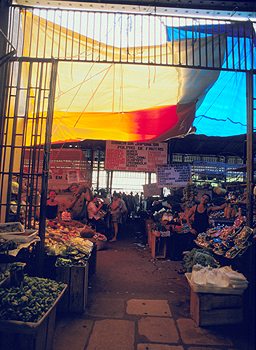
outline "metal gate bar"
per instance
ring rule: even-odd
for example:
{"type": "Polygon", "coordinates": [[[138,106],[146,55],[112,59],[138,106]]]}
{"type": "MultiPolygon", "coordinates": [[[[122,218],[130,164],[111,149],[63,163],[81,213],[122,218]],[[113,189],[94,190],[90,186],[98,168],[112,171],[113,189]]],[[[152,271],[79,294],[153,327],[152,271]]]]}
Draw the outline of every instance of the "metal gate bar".
{"type": "Polygon", "coordinates": [[[24,59],[20,59],[17,61],[13,61],[8,64],[9,79],[6,81],[5,88],[4,104],[2,109],[3,123],[3,127],[0,131],[0,139],[2,140],[0,152],[0,184],[2,191],[0,194],[0,213],[2,221],[22,221],[27,228],[36,227],[39,220],[39,231],[44,235],[45,207],[47,195],[47,189],[49,162],[50,143],[55,89],[57,70],[57,62],[52,60],[24,59]],[[14,194],[14,184],[16,189],[14,194]],[[41,201],[39,196],[39,192],[41,195],[41,201]],[[13,183],[18,183],[18,186],[13,183]]]}
{"type": "Polygon", "coordinates": [[[11,7],[10,20],[9,39],[18,50],[18,56],[48,59],[53,58],[63,61],[73,61],[115,63],[127,63],[170,66],[233,71],[246,71],[254,68],[253,57],[255,53],[255,47],[248,47],[248,40],[256,40],[252,22],[248,21],[222,20],[218,19],[163,15],[130,13],[116,13],[81,10],[48,8],[36,8],[16,5],[11,7]],[[225,54],[226,58],[232,50],[232,58],[226,61],[223,68],[221,57],[225,54]],[[167,27],[173,38],[176,34],[176,40],[167,41],[167,27]],[[249,63],[248,57],[249,53],[252,57],[249,63]],[[191,38],[187,35],[191,32],[191,38]],[[25,33],[30,33],[27,37],[25,33]]]}

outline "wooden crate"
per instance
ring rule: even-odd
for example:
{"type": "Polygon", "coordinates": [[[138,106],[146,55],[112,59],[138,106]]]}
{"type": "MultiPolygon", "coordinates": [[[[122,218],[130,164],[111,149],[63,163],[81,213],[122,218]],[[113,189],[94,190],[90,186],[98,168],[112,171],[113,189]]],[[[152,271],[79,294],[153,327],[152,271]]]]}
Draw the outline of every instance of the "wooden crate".
{"type": "Polygon", "coordinates": [[[59,304],[58,309],[61,312],[71,312],[80,313],[84,312],[87,304],[88,288],[88,263],[84,266],[62,267],[56,267],[56,281],[67,283],[68,287],[62,299],[59,304]]]}
{"type": "Polygon", "coordinates": [[[220,294],[200,293],[196,293],[191,288],[190,297],[190,312],[192,319],[196,322],[197,326],[209,326],[214,325],[235,324],[243,322],[243,296],[241,295],[220,294]]]}
{"type": "Polygon", "coordinates": [[[154,221],[151,219],[146,219],[145,222],[145,229],[147,236],[147,242],[150,248],[151,244],[151,232],[154,226],[154,221]]]}
{"type": "Polygon", "coordinates": [[[90,277],[96,273],[97,259],[97,248],[96,244],[94,244],[91,254],[88,261],[89,265],[89,277],[90,277]]]}
{"type": "Polygon", "coordinates": [[[160,232],[156,231],[152,231],[151,234],[151,256],[154,258],[160,259],[162,258],[166,258],[167,247],[166,244],[166,238],[164,237],[160,237],[160,232]]]}
{"type": "Polygon", "coordinates": [[[55,328],[56,308],[61,298],[65,292],[65,288],[45,315],[36,323],[32,322],[10,321],[0,321],[0,349],[7,350],[52,350],[54,332],[55,328]]]}

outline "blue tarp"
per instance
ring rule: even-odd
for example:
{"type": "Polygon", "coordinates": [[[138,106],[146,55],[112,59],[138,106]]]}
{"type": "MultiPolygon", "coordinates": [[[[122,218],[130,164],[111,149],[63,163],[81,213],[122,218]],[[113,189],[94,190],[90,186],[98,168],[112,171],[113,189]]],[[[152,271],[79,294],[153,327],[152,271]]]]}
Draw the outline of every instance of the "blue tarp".
{"type": "MultiPolygon", "coordinates": [[[[198,107],[196,111],[194,124],[197,134],[204,134],[208,136],[232,136],[246,133],[246,72],[238,72],[222,71],[217,80],[207,93],[202,100],[198,101],[198,107]]],[[[226,35],[227,41],[226,52],[222,67],[225,68],[234,66],[237,69],[256,69],[255,36],[252,25],[249,21],[245,23],[237,23],[234,25],[197,25],[186,27],[172,28],[174,27],[167,27],[167,41],[190,39],[196,40],[213,35],[226,35]]],[[[254,76],[254,98],[256,99],[256,76],[254,76]]],[[[254,113],[254,127],[256,132],[256,113],[254,113]]],[[[254,108],[256,108],[256,100],[254,102],[254,108]]]]}

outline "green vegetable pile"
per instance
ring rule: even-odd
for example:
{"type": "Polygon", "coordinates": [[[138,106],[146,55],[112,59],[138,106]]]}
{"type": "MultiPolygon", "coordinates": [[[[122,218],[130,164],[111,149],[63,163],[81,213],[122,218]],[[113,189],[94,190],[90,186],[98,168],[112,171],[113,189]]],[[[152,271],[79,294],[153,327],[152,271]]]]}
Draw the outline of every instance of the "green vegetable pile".
{"type": "Polygon", "coordinates": [[[0,253],[5,252],[3,253],[8,253],[9,250],[13,250],[17,248],[17,244],[13,241],[9,240],[6,240],[1,238],[0,241],[0,253]]]}
{"type": "Polygon", "coordinates": [[[78,254],[77,256],[64,258],[58,257],[55,266],[58,267],[64,267],[81,266],[85,266],[87,261],[82,254],[78,254]]]}
{"type": "Polygon", "coordinates": [[[190,251],[184,255],[183,260],[183,266],[186,271],[187,272],[191,272],[193,267],[195,264],[199,264],[202,266],[204,266],[219,267],[220,265],[218,262],[212,255],[208,250],[195,248],[190,251]]]}
{"type": "Polygon", "coordinates": [[[11,320],[29,322],[38,322],[43,315],[47,312],[56,300],[60,293],[64,288],[64,284],[47,279],[42,278],[25,276],[23,286],[22,288],[15,287],[5,288],[0,288],[0,320],[11,320]]]}
{"type": "Polygon", "coordinates": [[[4,280],[8,277],[9,277],[10,273],[7,269],[6,271],[0,272],[0,282],[2,282],[4,280]]]}

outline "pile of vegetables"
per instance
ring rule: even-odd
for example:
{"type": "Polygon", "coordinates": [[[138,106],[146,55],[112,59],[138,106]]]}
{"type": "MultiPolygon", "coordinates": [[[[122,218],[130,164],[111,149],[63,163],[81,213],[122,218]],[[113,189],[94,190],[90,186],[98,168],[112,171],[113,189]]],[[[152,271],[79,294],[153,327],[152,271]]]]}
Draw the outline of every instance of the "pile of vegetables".
{"type": "Polygon", "coordinates": [[[17,244],[14,241],[10,240],[6,240],[2,238],[0,238],[0,253],[8,253],[9,250],[13,250],[17,248],[17,244]]]}
{"type": "Polygon", "coordinates": [[[93,243],[88,240],[82,238],[76,237],[71,237],[67,240],[63,241],[57,241],[54,239],[50,238],[46,241],[45,248],[47,254],[49,255],[67,257],[74,256],[80,253],[87,257],[87,259],[88,259],[91,253],[93,247],[93,243]]]}
{"type": "Polygon", "coordinates": [[[24,232],[24,228],[23,227],[20,223],[16,222],[18,223],[14,222],[16,223],[4,223],[0,224],[0,233],[15,232],[24,232]]]}
{"type": "Polygon", "coordinates": [[[0,271],[0,283],[5,280],[5,279],[9,277],[10,273],[9,270],[4,270],[6,271],[0,271]]]}
{"type": "Polygon", "coordinates": [[[59,257],[57,258],[55,266],[58,267],[64,267],[81,266],[85,266],[86,264],[87,259],[85,258],[86,257],[81,255],[83,254],[79,254],[73,257],[67,258],[63,258],[59,257]]]}
{"type": "Polygon", "coordinates": [[[47,279],[42,278],[25,276],[22,287],[18,287],[0,288],[0,320],[11,320],[29,322],[38,322],[42,317],[50,308],[56,300],[60,293],[64,289],[65,285],[61,283],[47,279]]]}
{"type": "Polygon", "coordinates": [[[217,260],[213,257],[210,251],[203,249],[198,249],[194,248],[183,256],[183,266],[186,271],[187,272],[191,272],[194,265],[198,264],[202,266],[219,267],[220,265],[217,260]]]}

